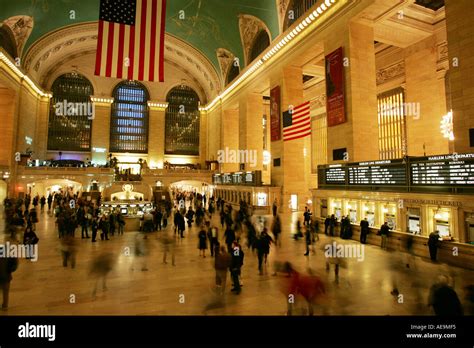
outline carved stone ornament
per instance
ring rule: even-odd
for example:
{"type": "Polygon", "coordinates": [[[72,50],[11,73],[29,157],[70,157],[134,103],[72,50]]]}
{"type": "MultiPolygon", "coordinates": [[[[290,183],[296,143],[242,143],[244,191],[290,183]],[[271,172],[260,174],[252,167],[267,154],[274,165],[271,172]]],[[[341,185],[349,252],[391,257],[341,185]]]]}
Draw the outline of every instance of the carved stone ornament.
{"type": "Polygon", "coordinates": [[[33,18],[29,16],[21,15],[23,16],[14,16],[7,19],[3,22],[3,25],[7,25],[11,30],[15,38],[17,44],[17,48],[19,56],[21,56],[22,51],[28,38],[33,30],[34,22],[33,18]]]}
{"type": "Polygon", "coordinates": [[[378,70],[376,75],[377,85],[383,84],[384,83],[392,79],[405,75],[405,61],[401,61],[397,63],[392,65],[378,70]]]}
{"type": "Polygon", "coordinates": [[[222,77],[225,82],[225,80],[227,75],[235,59],[235,55],[231,52],[223,48],[218,48],[216,54],[217,52],[217,59],[218,59],[221,70],[222,77]]]}
{"type": "Polygon", "coordinates": [[[257,35],[261,30],[265,30],[269,33],[269,37],[271,37],[270,33],[264,22],[256,17],[250,15],[240,14],[239,17],[239,27],[240,31],[243,50],[244,51],[246,64],[248,64],[248,59],[252,46],[257,35]]]}

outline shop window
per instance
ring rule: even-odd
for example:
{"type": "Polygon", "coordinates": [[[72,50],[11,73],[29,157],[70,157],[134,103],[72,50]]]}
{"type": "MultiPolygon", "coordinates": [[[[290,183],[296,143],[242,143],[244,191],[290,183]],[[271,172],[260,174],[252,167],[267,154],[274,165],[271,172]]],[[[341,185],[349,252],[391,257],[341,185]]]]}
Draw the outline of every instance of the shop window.
{"type": "Polygon", "coordinates": [[[149,99],[149,95],[147,90],[141,83],[134,81],[123,81],[117,85],[113,93],[114,101],[112,105],[110,132],[110,152],[127,153],[148,153],[148,137],[149,109],[147,103],[149,99]]]}
{"type": "Polygon", "coordinates": [[[199,156],[200,117],[199,104],[199,98],[196,92],[192,88],[182,85],[172,89],[167,96],[168,107],[166,111],[165,124],[165,153],[173,155],[182,155],[199,156]]]}
{"type": "Polygon", "coordinates": [[[379,156],[381,160],[403,158],[407,153],[406,128],[406,108],[404,91],[401,87],[382,94],[378,95],[378,113],[379,147],[379,156]]]}
{"type": "Polygon", "coordinates": [[[92,84],[85,77],[76,73],[68,73],[57,78],[54,82],[51,89],[53,96],[50,103],[50,110],[48,128],[48,150],[63,151],[79,151],[89,152],[91,148],[91,130],[93,114],[92,103],[90,97],[94,94],[92,84]]]}

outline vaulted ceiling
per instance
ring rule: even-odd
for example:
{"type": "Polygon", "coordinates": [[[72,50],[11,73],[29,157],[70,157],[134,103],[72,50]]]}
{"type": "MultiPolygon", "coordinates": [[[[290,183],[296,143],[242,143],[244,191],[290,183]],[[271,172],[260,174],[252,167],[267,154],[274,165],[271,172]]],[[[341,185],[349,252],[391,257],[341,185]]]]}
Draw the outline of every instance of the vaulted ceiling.
{"type": "MultiPolygon", "coordinates": [[[[171,34],[185,41],[203,53],[212,63],[217,71],[219,71],[219,64],[216,54],[217,49],[224,48],[230,51],[243,62],[244,55],[239,28],[239,15],[246,14],[255,16],[264,22],[270,31],[273,39],[279,34],[279,27],[276,0],[168,0],[167,7],[166,31],[171,34]]],[[[25,15],[33,17],[34,24],[32,32],[26,43],[23,52],[23,56],[36,40],[49,33],[65,26],[98,20],[99,0],[0,0],[0,23],[13,16],[25,15]]]]}

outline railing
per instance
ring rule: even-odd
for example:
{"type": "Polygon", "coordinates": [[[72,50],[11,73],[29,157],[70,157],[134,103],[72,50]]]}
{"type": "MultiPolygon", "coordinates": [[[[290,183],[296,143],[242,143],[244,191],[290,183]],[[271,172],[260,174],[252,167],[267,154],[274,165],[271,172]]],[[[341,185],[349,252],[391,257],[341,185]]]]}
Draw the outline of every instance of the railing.
{"type": "Polygon", "coordinates": [[[38,174],[44,172],[50,173],[57,172],[63,173],[65,172],[70,173],[77,172],[91,174],[114,174],[114,170],[111,168],[84,167],[40,167],[18,166],[18,173],[38,174]]]}
{"type": "Polygon", "coordinates": [[[177,168],[175,169],[146,169],[142,170],[142,175],[160,175],[181,174],[196,174],[211,175],[217,172],[212,170],[192,169],[177,168]]]}

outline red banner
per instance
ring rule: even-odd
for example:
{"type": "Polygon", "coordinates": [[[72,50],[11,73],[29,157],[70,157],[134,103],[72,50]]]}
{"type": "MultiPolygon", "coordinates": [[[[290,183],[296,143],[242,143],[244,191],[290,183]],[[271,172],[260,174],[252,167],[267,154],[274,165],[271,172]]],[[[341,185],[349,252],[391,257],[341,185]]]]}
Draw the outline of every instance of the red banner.
{"type": "Polygon", "coordinates": [[[335,126],[346,122],[345,107],[345,101],[344,92],[345,88],[343,59],[343,49],[341,47],[330,54],[326,56],[325,62],[326,70],[326,84],[327,106],[327,119],[328,127],[335,126]]]}
{"type": "Polygon", "coordinates": [[[271,141],[277,141],[281,140],[281,119],[280,112],[281,114],[280,105],[280,97],[281,99],[280,90],[280,86],[276,86],[271,90],[270,97],[270,113],[271,135],[271,141]]]}

